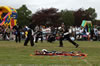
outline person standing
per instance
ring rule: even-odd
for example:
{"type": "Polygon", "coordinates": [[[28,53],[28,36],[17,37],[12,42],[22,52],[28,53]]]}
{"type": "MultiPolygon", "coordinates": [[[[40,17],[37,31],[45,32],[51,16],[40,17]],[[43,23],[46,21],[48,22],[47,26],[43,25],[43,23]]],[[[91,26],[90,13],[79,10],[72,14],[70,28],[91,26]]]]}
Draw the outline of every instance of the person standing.
{"type": "Polygon", "coordinates": [[[30,41],[31,46],[34,46],[34,40],[33,35],[34,33],[32,29],[29,28],[27,29],[28,31],[27,37],[24,43],[24,46],[27,46],[28,42],[30,41]]]}
{"type": "Polygon", "coordinates": [[[79,45],[70,39],[70,34],[68,28],[65,29],[65,30],[61,32],[63,34],[60,36],[59,43],[59,47],[63,47],[63,40],[66,39],[71,43],[77,48],[79,45]]]}
{"type": "Polygon", "coordinates": [[[40,30],[36,32],[36,38],[35,43],[38,43],[38,39],[40,38],[42,43],[43,41],[43,36],[41,28],[40,30]]]}
{"type": "Polygon", "coordinates": [[[12,28],[15,29],[15,39],[16,43],[19,42],[21,42],[21,25],[20,27],[18,24],[12,28]]]}
{"type": "Polygon", "coordinates": [[[94,33],[94,29],[92,28],[91,27],[90,34],[91,38],[90,36],[91,41],[93,41],[94,33]]]}

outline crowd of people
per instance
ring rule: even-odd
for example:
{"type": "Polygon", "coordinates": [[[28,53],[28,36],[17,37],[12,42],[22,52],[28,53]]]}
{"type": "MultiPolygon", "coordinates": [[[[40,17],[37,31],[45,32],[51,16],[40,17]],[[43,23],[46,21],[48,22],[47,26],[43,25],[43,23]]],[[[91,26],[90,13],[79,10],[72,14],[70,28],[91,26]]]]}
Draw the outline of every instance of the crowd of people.
{"type": "Polygon", "coordinates": [[[5,26],[7,27],[3,26],[0,26],[0,39],[3,40],[14,40],[17,42],[15,43],[20,42],[22,41],[20,40],[25,40],[24,45],[25,46],[27,46],[28,41],[30,41],[32,47],[33,45],[34,47],[34,42],[37,43],[38,43],[38,40],[41,40],[42,43],[44,39],[45,40],[46,40],[51,43],[54,41],[59,40],[59,46],[62,47],[63,47],[63,43],[62,41],[66,39],[74,45],[75,45],[77,49],[78,45],[78,44],[73,41],[75,40],[79,40],[84,41],[82,40],[89,41],[96,41],[100,40],[100,29],[97,28],[97,26],[91,27],[91,29],[89,33],[88,28],[73,26],[65,27],[65,26],[63,23],[62,25],[58,27],[50,26],[51,27],[39,26],[38,25],[33,29],[31,29],[31,27],[26,26],[22,28],[21,26],[17,25],[12,28],[5,26]]]}
{"type": "MultiPolygon", "coordinates": [[[[82,40],[85,40],[85,41],[99,41],[100,40],[100,29],[96,26],[90,28],[90,31],[88,30],[89,28],[86,27],[85,28],[81,26],[78,27],[77,26],[69,26],[67,28],[70,35],[70,37],[72,40],[81,40],[82,41],[82,40]]],[[[61,33],[64,34],[64,31],[65,31],[66,27],[63,25],[59,27],[54,27],[52,26],[47,28],[48,29],[47,32],[46,31],[44,31],[44,29],[42,28],[42,33],[46,35],[46,38],[48,38],[47,40],[49,41],[50,38],[49,37],[55,37],[55,39],[52,39],[52,40],[58,40],[60,36],[61,33]],[[49,29],[48,28],[49,28],[49,29]]],[[[39,25],[37,31],[38,31],[39,28],[39,25]]],[[[37,26],[36,26],[35,30],[36,30],[37,26]]],[[[50,42],[51,42],[51,41],[50,42]]]]}
{"type": "Polygon", "coordinates": [[[0,39],[3,40],[9,40],[11,35],[9,34],[11,34],[11,30],[10,27],[5,28],[7,27],[5,26],[0,26],[0,39]]]}
{"type": "Polygon", "coordinates": [[[96,26],[90,28],[90,30],[89,32],[89,28],[79,27],[75,26],[77,27],[72,26],[74,27],[70,27],[69,29],[72,36],[73,38],[74,36],[75,40],[81,40],[92,41],[96,41],[100,40],[100,29],[96,26]]]}

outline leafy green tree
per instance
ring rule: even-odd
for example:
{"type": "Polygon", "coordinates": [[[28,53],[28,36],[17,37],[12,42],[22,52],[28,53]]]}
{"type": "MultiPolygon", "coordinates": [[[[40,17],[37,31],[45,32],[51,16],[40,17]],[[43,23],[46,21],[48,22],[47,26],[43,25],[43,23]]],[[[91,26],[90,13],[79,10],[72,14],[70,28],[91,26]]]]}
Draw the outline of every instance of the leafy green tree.
{"type": "Polygon", "coordinates": [[[68,10],[62,10],[61,13],[61,19],[64,23],[66,25],[74,25],[74,17],[73,13],[75,12],[68,10]]]}
{"type": "Polygon", "coordinates": [[[96,11],[95,13],[95,9],[90,7],[91,8],[86,9],[85,12],[85,16],[87,20],[89,20],[94,21],[97,16],[96,11]]]}
{"type": "Polygon", "coordinates": [[[27,5],[22,5],[18,10],[17,8],[18,18],[17,20],[19,21],[17,21],[20,26],[29,25],[30,23],[32,12],[25,6],[27,5]]]}
{"type": "Polygon", "coordinates": [[[83,19],[84,20],[89,20],[93,22],[97,16],[97,15],[94,8],[89,8],[85,10],[81,8],[79,9],[78,10],[74,12],[75,22],[76,25],[79,26],[81,25],[83,19]]]}

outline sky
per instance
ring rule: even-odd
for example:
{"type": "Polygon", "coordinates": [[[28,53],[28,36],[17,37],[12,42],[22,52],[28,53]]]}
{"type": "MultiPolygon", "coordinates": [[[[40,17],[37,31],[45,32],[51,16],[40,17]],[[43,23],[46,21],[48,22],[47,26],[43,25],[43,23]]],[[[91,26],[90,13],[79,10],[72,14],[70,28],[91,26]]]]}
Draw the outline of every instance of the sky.
{"type": "Polygon", "coordinates": [[[95,8],[97,14],[97,18],[95,19],[100,19],[100,6],[99,8],[100,4],[100,0],[0,0],[0,6],[9,6],[16,9],[19,8],[24,4],[29,8],[27,9],[29,9],[34,13],[38,10],[42,9],[43,8],[49,8],[53,7],[58,9],[60,10],[64,9],[63,10],[65,9],[72,10],[78,10],[79,8],[88,9],[90,7],[95,8]]]}

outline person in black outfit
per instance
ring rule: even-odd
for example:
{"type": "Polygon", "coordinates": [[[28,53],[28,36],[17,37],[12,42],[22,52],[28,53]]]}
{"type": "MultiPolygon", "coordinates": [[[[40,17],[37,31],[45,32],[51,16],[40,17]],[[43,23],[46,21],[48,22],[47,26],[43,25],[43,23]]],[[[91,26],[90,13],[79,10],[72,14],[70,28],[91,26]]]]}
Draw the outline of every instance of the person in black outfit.
{"type": "Polygon", "coordinates": [[[63,40],[66,39],[70,42],[77,48],[79,45],[70,39],[70,34],[68,30],[69,29],[65,29],[65,31],[61,33],[63,34],[60,36],[59,43],[60,44],[59,47],[63,47],[63,40]]]}
{"type": "Polygon", "coordinates": [[[15,39],[16,43],[19,42],[21,42],[21,26],[17,25],[12,28],[15,29],[15,39]]]}
{"type": "Polygon", "coordinates": [[[50,34],[47,39],[48,42],[53,43],[51,42],[55,41],[55,36],[52,34],[50,34]]]}
{"type": "Polygon", "coordinates": [[[38,39],[41,38],[41,42],[43,42],[43,38],[41,28],[40,30],[36,32],[36,38],[35,43],[38,43],[38,39]]]}
{"type": "Polygon", "coordinates": [[[24,46],[27,46],[27,44],[30,40],[31,46],[34,46],[34,42],[33,33],[32,29],[29,28],[28,30],[28,34],[26,39],[24,43],[24,46]]]}

